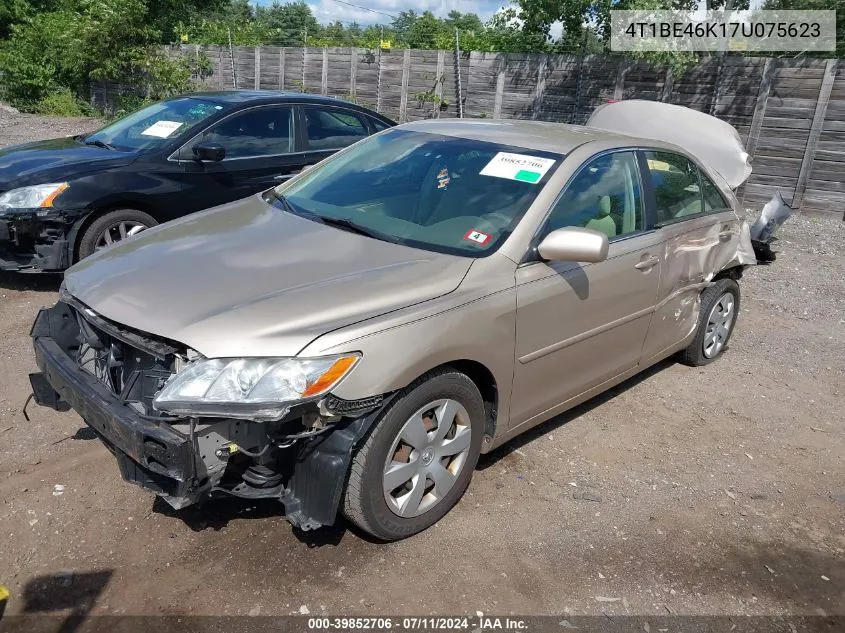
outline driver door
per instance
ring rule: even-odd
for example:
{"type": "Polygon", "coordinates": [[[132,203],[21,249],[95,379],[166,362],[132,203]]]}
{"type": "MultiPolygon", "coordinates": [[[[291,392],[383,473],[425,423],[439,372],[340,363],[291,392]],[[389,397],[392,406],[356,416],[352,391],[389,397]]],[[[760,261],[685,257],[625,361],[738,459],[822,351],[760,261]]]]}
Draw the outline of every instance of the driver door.
{"type": "Polygon", "coordinates": [[[540,236],[566,226],[579,226],[607,233],[610,243],[607,260],[597,263],[529,261],[516,270],[517,300],[516,355],[511,418],[511,428],[526,423],[539,416],[548,417],[565,408],[567,402],[636,366],[639,361],[657,298],[662,256],[660,232],[648,230],[638,162],[633,150],[603,154],[586,163],[570,181],[553,208],[540,236]]]}
{"type": "Polygon", "coordinates": [[[304,154],[296,152],[296,121],[294,105],[279,105],[253,108],[235,113],[213,125],[194,138],[179,151],[178,158],[184,167],[191,196],[200,209],[243,198],[277,185],[301,170],[307,163],[304,154]],[[197,161],[193,159],[192,146],[198,142],[218,144],[224,148],[226,157],[221,161],[197,161]]]}

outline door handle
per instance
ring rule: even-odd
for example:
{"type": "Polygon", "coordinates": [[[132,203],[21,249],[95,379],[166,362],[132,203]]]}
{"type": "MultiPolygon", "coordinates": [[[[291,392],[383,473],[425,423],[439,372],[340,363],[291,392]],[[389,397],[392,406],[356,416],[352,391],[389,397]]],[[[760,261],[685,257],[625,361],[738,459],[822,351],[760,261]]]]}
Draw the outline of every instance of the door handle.
{"type": "Polygon", "coordinates": [[[659,263],[659,258],[656,256],[652,256],[648,258],[641,261],[634,265],[635,268],[642,271],[646,271],[649,270],[659,263]]]}
{"type": "Polygon", "coordinates": [[[719,233],[719,239],[721,242],[725,242],[730,240],[734,234],[732,231],[723,231],[719,233]]]}

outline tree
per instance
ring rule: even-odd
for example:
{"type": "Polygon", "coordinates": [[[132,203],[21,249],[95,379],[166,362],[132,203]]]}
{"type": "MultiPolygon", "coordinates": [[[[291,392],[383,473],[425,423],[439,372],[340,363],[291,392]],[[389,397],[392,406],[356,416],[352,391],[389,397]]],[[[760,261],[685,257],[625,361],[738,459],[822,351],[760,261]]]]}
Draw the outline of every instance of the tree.
{"type": "Polygon", "coordinates": [[[27,21],[12,26],[10,38],[0,43],[0,72],[4,77],[6,97],[16,105],[29,109],[38,109],[40,102],[57,91],[65,91],[71,99],[87,96],[91,80],[119,80],[127,85],[136,82],[147,87],[151,97],[187,89],[191,73],[186,61],[168,59],[161,50],[162,33],[152,25],[146,0],[63,0],[55,3],[51,10],[33,14],[27,21]]]}
{"type": "Polygon", "coordinates": [[[393,21],[391,25],[391,29],[397,41],[405,42],[408,35],[419,17],[414,10],[410,10],[406,11],[400,11],[399,15],[393,21]]]}
{"type": "Polygon", "coordinates": [[[836,51],[828,54],[822,53],[815,56],[845,57],[845,0],[767,0],[763,7],[764,10],[828,10],[832,9],[836,11],[836,51]]]}
{"type": "Polygon", "coordinates": [[[277,0],[269,7],[259,6],[256,10],[256,20],[271,33],[273,43],[282,46],[298,46],[303,44],[306,38],[316,38],[320,32],[320,26],[308,5],[301,1],[282,4],[277,0]]]}
{"type": "Polygon", "coordinates": [[[410,48],[425,49],[432,49],[437,47],[437,43],[438,35],[444,31],[443,23],[429,11],[426,11],[414,21],[411,27],[404,37],[402,42],[410,48]]]}
{"type": "Polygon", "coordinates": [[[451,10],[444,22],[445,26],[453,32],[455,28],[462,32],[477,34],[482,34],[484,30],[484,25],[478,15],[471,13],[462,13],[456,10],[451,10]]]}

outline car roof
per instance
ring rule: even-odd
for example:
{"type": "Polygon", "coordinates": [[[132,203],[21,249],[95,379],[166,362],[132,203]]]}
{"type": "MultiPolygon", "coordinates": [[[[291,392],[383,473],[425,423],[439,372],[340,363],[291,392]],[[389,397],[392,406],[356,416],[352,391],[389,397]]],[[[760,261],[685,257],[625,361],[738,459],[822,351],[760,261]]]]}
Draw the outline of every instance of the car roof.
{"type": "Polygon", "coordinates": [[[651,139],[644,139],[589,127],[550,122],[516,120],[454,119],[427,120],[404,124],[400,128],[454,137],[508,145],[563,154],[567,154],[577,147],[590,142],[599,141],[609,141],[617,143],[621,147],[639,146],[652,147],[666,146],[651,139]]]}
{"type": "Polygon", "coordinates": [[[195,92],[182,95],[182,97],[197,98],[223,104],[238,105],[246,103],[254,104],[275,103],[290,101],[336,105],[341,105],[361,110],[373,111],[353,103],[334,97],[298,92],[262,90],[225,90],[221,91],[211,91],[195,92]]]}

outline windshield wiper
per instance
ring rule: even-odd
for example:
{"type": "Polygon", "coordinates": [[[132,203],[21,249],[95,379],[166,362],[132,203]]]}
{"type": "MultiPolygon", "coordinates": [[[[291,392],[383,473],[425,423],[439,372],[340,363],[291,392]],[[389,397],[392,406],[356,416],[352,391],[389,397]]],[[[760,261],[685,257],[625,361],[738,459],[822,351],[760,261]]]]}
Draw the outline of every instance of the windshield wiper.
{"type": "Polygon", "coordinates": [[[372,229],[365,227],[345,218],[335,218],[318,214],[310,211],[295,207],[284,195],[274,192],[273,196],[281,205],[284,210],[292,214],[323,224],[361,235],[384,241],[395,243],[399,243],[399,239],[372,229]]]}
{"type": "Polygon", "coordinates": [[[116,148],[112,145],[104,142],[100,140],[84,140],[83,143],[88,146],[95,146],[105,148],[111,150],[116,150],[116,148]]]}
{"type": "Polygon", "coordinates": [[[324,216],[315,216],[324,224],[361,235],[377,239],[394,243],[398,243],[398,239],[392,236],[368,228],[358,224],[348,219],[342,218],[335,218],[324,216]]]}

